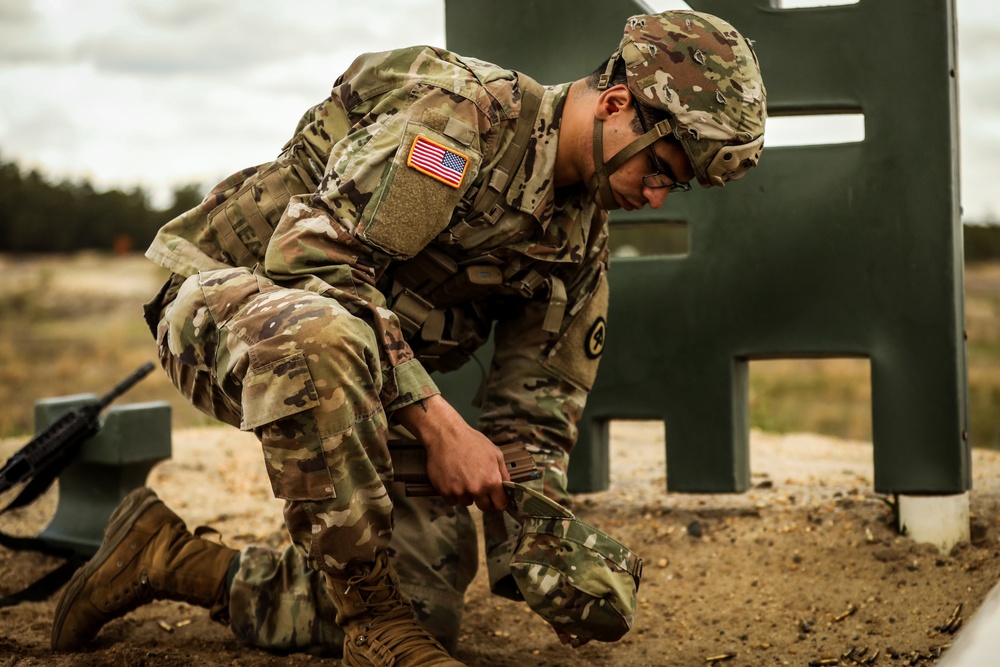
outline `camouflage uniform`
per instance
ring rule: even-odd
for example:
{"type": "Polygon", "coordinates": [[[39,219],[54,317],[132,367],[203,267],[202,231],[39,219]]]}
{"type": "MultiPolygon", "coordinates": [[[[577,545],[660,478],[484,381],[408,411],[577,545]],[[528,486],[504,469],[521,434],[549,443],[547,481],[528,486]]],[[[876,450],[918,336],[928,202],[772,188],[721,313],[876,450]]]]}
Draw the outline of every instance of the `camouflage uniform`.
{"type": "MultiPolygon", "coordinates": [[[[320,647],[337,642],[329,601],[316,571],[335,572],[389,548],[419,616],[438,635],[457,632],[462,596],[476,565],[474,530],[466,507],[451,508],[438,501],[404,501],[390,491],[392,473],[387,447],[392,411],[439,393],[428,372],[458,368],[493,332],[496,348],[484,385],[480,430],[497,444],[523,440],[545,470],[544,492],[568,505],[565,470],[586,396],[596,374],[607,305],[607,218],[582,184],[556,191],[552,178],[561,112],[570,84],[539,89],[540,106],[521,160],[498,207],[484,214],[478,206],[500,174],[499,164],[512,143],[528,85],[513,72],[434,48],[415,48],[361,56],[337,81],[330,97],[307,112],[276,161],[237,173],[216,187],[200,206],[168,223],[158,234],[146,256],[175,274],[147,309],[167,375],[198,409],[259,436],[274,494],[285,501],[285,521],[297,552],[244,551],[233,587],[233,628],[249,642],[275,648],[320,647]]],[[[486,517],[488,555],[504,553],[510,527],[500,515],[486,517]]]]}

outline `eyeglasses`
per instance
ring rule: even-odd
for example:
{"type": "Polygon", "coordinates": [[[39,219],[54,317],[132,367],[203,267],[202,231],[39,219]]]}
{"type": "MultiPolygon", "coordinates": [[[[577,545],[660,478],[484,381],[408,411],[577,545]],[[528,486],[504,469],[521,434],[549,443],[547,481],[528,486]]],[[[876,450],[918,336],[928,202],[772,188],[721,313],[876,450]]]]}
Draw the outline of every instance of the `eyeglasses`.
{"type": "MultiPolygon", "coordinates": [[[[691,186],[690,182],[683,182],[679,181],[669,165],[661,162],[652,144],[648,147],[651,154],[655,171],[654,173],[646,175],[642,178],[644,186],[653,189],[669,188],[669,192],[685,192],[691,190],[691,186]]],[[[635,110],[638,117],[644,134],[649,132],[640,109],[636,106],[635,110]]]]}

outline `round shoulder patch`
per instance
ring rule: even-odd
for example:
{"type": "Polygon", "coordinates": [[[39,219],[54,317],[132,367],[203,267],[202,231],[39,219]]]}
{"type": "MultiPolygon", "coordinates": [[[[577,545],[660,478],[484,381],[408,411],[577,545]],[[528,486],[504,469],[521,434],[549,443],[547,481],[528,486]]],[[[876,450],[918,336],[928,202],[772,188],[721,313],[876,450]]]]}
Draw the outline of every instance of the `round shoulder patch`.
{"type": "Polygon", "coordinates": [[[600,356],[605,345],[606,333],[606,322],[604,317],[598,317],[594,322],[589,329],[584,343],[585,353],[588,358],[594,359],[600,356]]]}

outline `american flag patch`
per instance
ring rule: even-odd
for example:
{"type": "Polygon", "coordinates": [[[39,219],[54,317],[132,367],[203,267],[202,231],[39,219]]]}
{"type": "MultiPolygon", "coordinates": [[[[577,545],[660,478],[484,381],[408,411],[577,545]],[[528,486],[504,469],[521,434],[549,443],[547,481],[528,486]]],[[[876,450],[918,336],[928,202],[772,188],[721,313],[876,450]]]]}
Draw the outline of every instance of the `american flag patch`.
{"type": "Polygon", "coordinates": [[[469,161],[468,157],[434,142],[423,136],[417,136],[410,150],[407,165],[452,187],[457,188],[461,185],[469,161]]]}

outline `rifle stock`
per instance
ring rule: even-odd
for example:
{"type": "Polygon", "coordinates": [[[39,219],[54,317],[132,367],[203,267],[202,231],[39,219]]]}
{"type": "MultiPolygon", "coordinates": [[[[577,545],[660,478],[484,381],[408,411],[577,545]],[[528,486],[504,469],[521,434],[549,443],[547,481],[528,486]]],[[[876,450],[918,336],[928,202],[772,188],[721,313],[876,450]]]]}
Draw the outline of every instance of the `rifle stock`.
{"type": "MultiPolygon", "coordinates": [[[[393,467],[395,481],[404,483],[405,495],[412,497],[423,497],[440,495],[432,485],[427,475],[427,458],[425,449],[417,440],[404,440],[402,441],[390,441],[389,450],[393,467]]],[[[499,446],[504,458],[506,468],[512,482],[526,482],[540,478],[541,474],[523,443],[517,442],[499,446]]]]}

